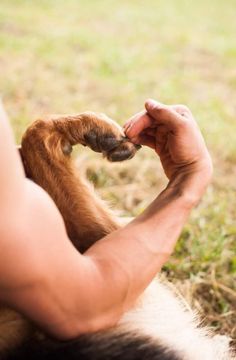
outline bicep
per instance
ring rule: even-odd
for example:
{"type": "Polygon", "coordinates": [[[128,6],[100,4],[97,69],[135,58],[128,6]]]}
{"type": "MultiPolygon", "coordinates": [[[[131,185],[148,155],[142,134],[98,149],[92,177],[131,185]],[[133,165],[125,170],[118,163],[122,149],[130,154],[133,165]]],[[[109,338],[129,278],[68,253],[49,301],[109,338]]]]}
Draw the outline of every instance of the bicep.
{"type": "Polygon", "coordinates": [[[52,200],[46,192],[37,185],[26,178],[25,181],[24,202],[20,209],[16,206],[13,216],[6,218],[5,223],[1,230],[0,245],[0,252],[1,256],[0,267],[0,285],[8,287],[10,284],[14,287],[23,286],[28,282],[31,282],[31,275],[36,276],[36,273],[50,273],[49,269],[63,257],[63,253],[68,246],[72,246],[67,236],[63,220],[58,210],[52,200]]]}
{"type": "MultiPolygon", "coordinates": [[[[25,208],[15,221],[15,226],[6,233],[5,240],[0,242],[0,252],[1,256],[0,267],[0,301],[19,311],[49,332],[57,334],[57,328],[63,328],[72,318],[70,313],[78,309],[80,295],[87,281],[84,272],[84,258],[73,246],[67,236],[63,220],[57,208],[46,192],[31,181],[26,180],[25,208]]],[[[85,305],[83,301],[83,310],[79,311],[79,317],[83,314],[85,305]]]]}
{"type": "Polygon", "coordinates": [[[8,208],[14,203],[17,205],[22,192],[23,192],[24,182],[24,173],[22,165],[19,156],[18,152],[16,149],[14,141],[14,137],[5,112],[0,102],[0,199],[1,197],[0,211],[1,215],[8,212],[8,208]]]}

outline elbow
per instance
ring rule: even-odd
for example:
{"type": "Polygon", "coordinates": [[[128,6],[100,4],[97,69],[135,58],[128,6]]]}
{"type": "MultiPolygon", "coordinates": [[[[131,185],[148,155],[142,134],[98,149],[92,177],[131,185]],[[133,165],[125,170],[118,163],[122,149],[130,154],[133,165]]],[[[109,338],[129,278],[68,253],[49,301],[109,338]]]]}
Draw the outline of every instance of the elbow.
{"type": "Polygon", "coordinates": [[[114,313],[116,312],[113,313],[108,315],[106,314],[97,317],[93,319],[91,319],[83,324],[83,329],[82,329],[84,334],[87,333],[93,333],[109,329],[115,327],[119,321],[121,317],[122,316],[114,313]]]}
{"type": "Polygon", "coordinates": [[[73,340],[74,339],[81,335],[96,333],[100,331],[107,330],[116,326],[120,319],[122,315],[114,314],[109,315],[99,316],[95,318],[87,319],[80,320],[82,319],[73,319],[55,328],[49,330],[50,335],[51,335],[57,339],[63,341],[73,340]]]}

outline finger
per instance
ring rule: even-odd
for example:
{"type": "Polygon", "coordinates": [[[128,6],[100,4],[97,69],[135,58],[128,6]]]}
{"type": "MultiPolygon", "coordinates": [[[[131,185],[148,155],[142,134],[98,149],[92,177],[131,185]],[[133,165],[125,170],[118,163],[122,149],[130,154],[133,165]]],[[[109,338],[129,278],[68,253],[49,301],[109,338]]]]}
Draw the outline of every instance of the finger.
{"type": "Polygon", "coordinates": [[[162,144],[158,144],[155,137],[144,134],[141,134],[135,139],[136,143],[146,146],[147,146],[155,150],[159,156],[163,148],[163,146],[162,144]]]}
{"type": "Polygon", "coordinates": [[[153,137],[156,137],[157,129],[155,128],[148,128],[144,130],[143,131],[141,134],[145,134],[153,137]]]}
{"type": "Polygon", "coordinates": [[[144,110],[141,111],[135,114],[127,120],[123,126],[124,129],[127,129],[130,125],[136,118],[145,114],[147,112],[144,110]]]}
{"type": "Polygon", "coordinates": [[[152,124],[153,120],[146,112],[142,112],[135,115],[135,116],[131,118],[128,125],[125,129],[125,134],[130,138],[137,136],[145,129],[149,127],[152,124]]]}
{"type": "MultiPolygon", "coordinates": [[[[164,144],[166,144],[168,137],[168,131],[166,128],[166,126],[158,126],[158,127],[154,129],[152,128],[148,128],[143,131],[138,137],[139,138],[142,136],[144,140],[145,136],[148,136],[149,141],[154,142],[156,150],[158,146],[163,147],[164,144]]],[[[146,145],[146,143],[142,143],[142,145],[146,145]]],[[[154,146],[152,145],[151,147],[153,148],[154,146]]]]}
{"type": "Polygon", "coordinates": [[[151,136],[157,137],[161,137],[166,135],[168,132],[168,128],[164,125],[159,125],[154,128],[153,127],[147,128],[142,131],[142,134],[147,134],[151,136]]]}
{"type": "Polygon", "coordinates": [[[123,125],[123,129],[126,130],[129,126],[131,122],[131,119],[130,119],[123,125]]]}
{"type": "Polygon", "coordinates": [[[156,121],[157,125],[164,125],[168,126],[169,130],[175,131],[177,129],[182,125],[184,121],[183,117],[179,114],[170,106],[168,106],[151,99],[148,99],[145,103],[145,107],[147,111],[148,114],[156,121]]]}
{"type": "Polygon", "coordinates": [[[187,106],[180,104],[175,104],[170,106],[172,107],[172,108],[179,113],[186,113],[186,112],[190,113],[190,111],[187,106]]]}
{"type": "Polygon", "coordinates": [[[171,107],[180,115],[185,122],[186,123],[190,123],[198,128],[198,125],[196,120],[193,115],[191,111],[187,106],[183,105],[172,105],[171,107]]]}
{"type": "Polygon", "coordinates": [[[147,146],[151,148],[155,149],[156,143],[155,138],[146,134],[141,134],[135,137],[130,139],[134,144],[138,144],[147,146]]]}
{"type": "MultiPolygon", "coordinates": [[[[144,140],[146,135],[147,137],[148,135],[148,140],[153,143],[150,147],[154,148],[153,144],[154,145],[155,143],[155,148],[155,149],[159,156],[159,154],[164,145],[167,143],[168,135],[168,130],[165,125],[160,125],[154,129],[152,128],[148,128],[143,131],[139,136],[139,138],[142,136],[144,140]]],[[[146,143],[142,143],[142,145],[146,145],[146,143]]]]}

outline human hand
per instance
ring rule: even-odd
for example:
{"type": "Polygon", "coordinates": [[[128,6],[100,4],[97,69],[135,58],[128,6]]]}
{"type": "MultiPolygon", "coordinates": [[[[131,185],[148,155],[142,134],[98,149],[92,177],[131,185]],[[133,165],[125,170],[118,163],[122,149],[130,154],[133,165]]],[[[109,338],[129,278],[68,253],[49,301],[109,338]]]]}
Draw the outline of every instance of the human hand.
{"type": "Polygon", "coordinates": [[[130,138],[133,143],[146,145],[154,149],[159,156],[164,169],[165,173],[170,180],[176,177],[177,173],[192,174],[198,172],[204,173],[205,180],[209,182],[212,172],[212,163],[202,135],[196,122],[190,110],[185,105],[172,105],[168,106],[153,100],[147,100],[145,104],[146,111],[140,112],[127,121],[124,127],[126,136],[130,138]]]}

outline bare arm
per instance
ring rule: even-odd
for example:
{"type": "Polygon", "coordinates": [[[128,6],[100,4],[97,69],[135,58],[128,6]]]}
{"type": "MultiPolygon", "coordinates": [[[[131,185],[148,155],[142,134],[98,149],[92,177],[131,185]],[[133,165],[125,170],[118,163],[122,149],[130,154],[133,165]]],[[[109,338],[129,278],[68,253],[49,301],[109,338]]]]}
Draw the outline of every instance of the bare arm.
{"type": "MultiPolygon", "coordinates": [[[[4,174],[0,192],[9,194],[0,205],[1,218],[0,237],[0,251],[2,259],[0,265],[0,297],[3,302],[17,309],[29,317],[53,335],[63,338],[71,338],[83,332],[94,331],[111,326],[116,323],[123,312],[130,307],[170,255],[184,223],[192,207],[198,202],[210,178],[211,165],[206,153],[199,155],[205,164],[194,169],[187,166],[170,179],[169,186],[157,198],[142,215],[127,226],[111,234],[91,247],[83,256],[76,251],[67,237],[62,219],[56,207],[47,194],[40,188],[24,179],[20,163],[15,152],[11,133],[6,121],[1,118],[0,133],[0,141],[7,140],[7,144],[0,153],[0,166],[4,174]],[[19,203],[17,195],[22,194],[20,198],[20,209],[15,205],[19,203]],[[13,174],[14,180],[9,183],[9,177],[13,174]],[[5,207],[9,207],[9,211],[4,212],[5,207]]],[[[189,123],[192,147],[197,136],[189,123]]],[[[138,116],[134,121],[138,123],[143,122],[142,116],[138,116]]],[[[201,150],[205,144],[199,144],[201,150]]]]}
{"type": "MultiPolygon", "coordinates": [[[[1,187],[0,190],[0,194],[1,202],[5,204],[5,205],[9,204],[9,210],[8,207],[4,209],[5,212],[10,210],[11,205],[20,194],[20,189],[22,189],[24,179],[23,170],[19,160],[19,156],[15,148],[12,133],[8,123],[7,117],[0,100],[0,166],[1,172],[0,183],[1,187]]],[[[2,217],[0,217],[0,226],[1,222],[2,217]]]]}

